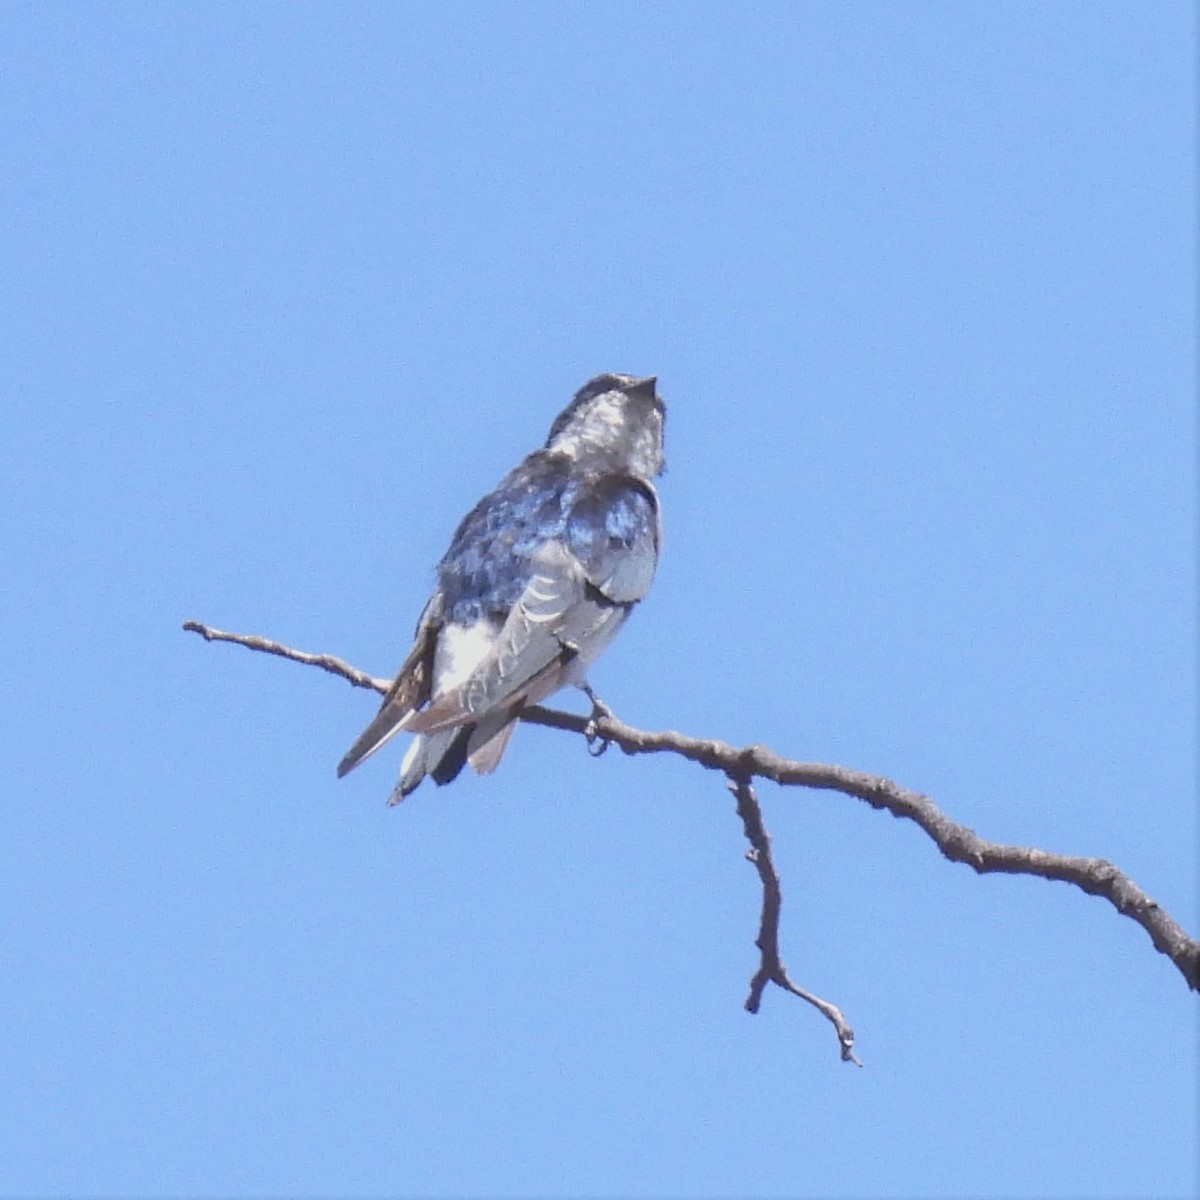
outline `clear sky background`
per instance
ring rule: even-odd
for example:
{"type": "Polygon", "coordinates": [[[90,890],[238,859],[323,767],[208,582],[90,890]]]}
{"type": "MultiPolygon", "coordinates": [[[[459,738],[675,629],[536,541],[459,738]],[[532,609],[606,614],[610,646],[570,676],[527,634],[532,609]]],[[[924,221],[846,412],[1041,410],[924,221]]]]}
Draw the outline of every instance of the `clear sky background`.
{"type": "Polygon", "coordinates": [[[744,1013],[760,893],[723,780],[674,759],[589,758],[578,738],[525,727],[498,772],[385,808],[402,749],[396,745],[340,783],[333,768],[377,703],[334,677],[180,632],[187,617],[339,655],[381,676],[397,667],[454,524],[544,433],[575,388],[598,370],[656,373],[669,406],[664,555],[653,592],[591,678],[622,718],[889,775],[990,839],[1111,858],[1196,934],[1194,15],[1189,4],[5,5],[0,11],[3,792],[0,819],[0,1194],[1180,1197],[1196,1190],[1197,999],[1135,924],[1070,887],[951,866],[919,831],[839,795],[762,787],[785,887],[784,954],[798,981],[844,1007],[866,1067],[845,1066],[821,1017],[778,990],[744,1013]]]}

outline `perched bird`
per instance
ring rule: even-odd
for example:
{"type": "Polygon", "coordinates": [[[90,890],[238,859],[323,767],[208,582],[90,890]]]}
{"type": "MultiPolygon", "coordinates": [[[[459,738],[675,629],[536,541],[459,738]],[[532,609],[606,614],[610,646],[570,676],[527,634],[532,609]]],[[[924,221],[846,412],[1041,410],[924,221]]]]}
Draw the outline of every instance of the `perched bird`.
{"type": "Polygon", "coordinates": [[[455,779],[467,762],[480,774],[492,772],[500,761],[522,709],[571,684],[587,689],[586,672],[647,592],[655,572],[661,537],[658,497],[651,480],[663,471],[664,403],[656,393],[656,379],[604,373],[586,383],[553,422],[545,446],[531,453],[464,517],[438,566],[436,587],[419,620],[413,644],[377,715],[337,766],[340,778],[402,730],[418,734],[405,757],[391,803],[402,801],[428,774],[439,786],[455,779]]]}

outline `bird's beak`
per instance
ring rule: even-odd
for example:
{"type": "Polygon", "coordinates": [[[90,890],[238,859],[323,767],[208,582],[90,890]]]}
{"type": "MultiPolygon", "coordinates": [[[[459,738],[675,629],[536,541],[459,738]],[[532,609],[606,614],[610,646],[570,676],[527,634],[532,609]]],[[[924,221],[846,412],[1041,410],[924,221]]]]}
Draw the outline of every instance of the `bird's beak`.
{"type": "Polygon", "coordinates": [[[654,399],[656,394],[656,376],[651,376],[631,383],[624,389],[627,395],[647,399],[654,399]]]}

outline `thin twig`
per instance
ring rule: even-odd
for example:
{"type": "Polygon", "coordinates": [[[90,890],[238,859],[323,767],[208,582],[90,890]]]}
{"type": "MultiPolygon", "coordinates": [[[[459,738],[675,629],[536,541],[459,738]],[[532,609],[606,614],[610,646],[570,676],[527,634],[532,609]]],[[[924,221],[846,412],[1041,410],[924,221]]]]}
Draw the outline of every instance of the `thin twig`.
{"type": "MultiPolygon", "coordinates": [[[[1190,937],[1177,922],[1117,867],[1103,859],[1054,854],[1042,850],[989,842],[946,817],[926,795],[903,788],[888,779],[837,766],[789,760],[762,746],[739,748],[717,740],[695,738],[673,731],[645,732],[606,715],[595,719],[538,707],[523,711],[522,721],[600,738],[617,744],[627,754],[672,753],[735,779],[764,778],[783,785],[836,791],[862,800],[875,808],[912,821],[928,835],[947,859],[971,866],[978,873],[1026,874],[1071,884],[1092,895],[1102,897],[1145,930],[1156,949],[1171,959],[1191,989],[1200,991],[1200,943],[1190,937]]],[[[386,692],[389,681],[375,679],[330,656],[307,654],[258,637],[226,633],[189,621],[184,627],[210,640],[223,640],[320,667],[360,687],[386,692]]]]}
{"type": "Polygon", "coordinates": [[[386,694],[391,680],[377,679],[333,656],[313,654],[288,647],[280,643],[259,636],[230,633],[193,621],[183,623],[183,630],[197,633],[207,641],[223,641],[243,646],[250,649],[278,656],[302,664],[316,666],[332,674],[340,676],[354,686],[386,694]]]}
{"type": "Polygon", "coordinates": [[[770,840],[755,793],[748,778],[731,776],[729,786],[737,801],[737,812],[742,821],[744,833],[751,846],[745,857],[755,866],[760,879],[763,894],[759,934],[755,942],[760,952],[760,963],[751,980],[750,991],[744,1006],[749,1013],[758,1013],[765,985],[772,983],[813,1005],[834,1025],[839,1040],[841,1059],[863,1066],[853,1052],[854,1032],[837,1006],[801,988],[791,980],[779,951],[779,927],[782,903],[782,890],[778,874],[774,867],[770,840]]]}

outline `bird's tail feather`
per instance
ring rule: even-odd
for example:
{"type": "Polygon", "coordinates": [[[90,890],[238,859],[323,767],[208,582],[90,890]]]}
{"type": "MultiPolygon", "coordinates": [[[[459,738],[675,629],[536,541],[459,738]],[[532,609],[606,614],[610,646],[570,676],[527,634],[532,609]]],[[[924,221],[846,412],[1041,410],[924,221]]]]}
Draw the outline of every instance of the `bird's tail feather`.
{"type": "Polygon", "coordinates": [[[492,722],[482,722],[472,734],[467,744],[467,760],[478,775],[486,775],[495,770],[504,754],[517,722],[516,716],[508,716],[497,730],[492,722]]]}
{"type": "MultiPolygon", "coordinates": [[[[457,738],[462,734],[465,747],[465,735],[468,731],[460,729],[451,729],[417,736],[410,746],[403,760],[399,781],[388,803],[393,805],[399,803],[415,790],[428,774],[433,774],[436,781],[442,763],[457,738]]],[[[465,752],[462,757],[465,762],[465,752]]]]}
{"type": "Polygon", "coordinates": [[[517,716],[509,710],[485,718],[480,722],[419,735],[414,740],[403,761],[400,779],[389,801],[393,805],[399,803],[415,790],[428,774],[439,786],[453,781],[468,763],[480,776],[492,772],[500,762],[517,723],[517,716]]]}

